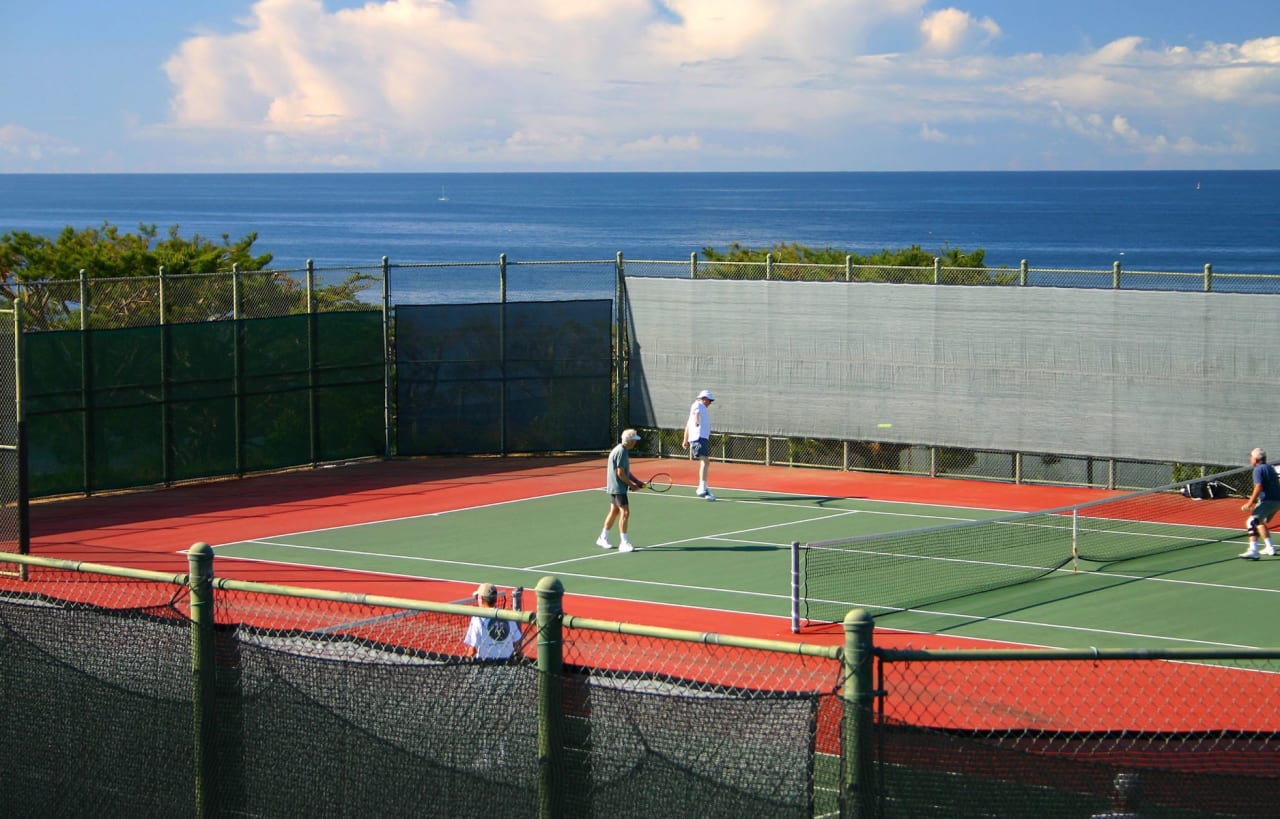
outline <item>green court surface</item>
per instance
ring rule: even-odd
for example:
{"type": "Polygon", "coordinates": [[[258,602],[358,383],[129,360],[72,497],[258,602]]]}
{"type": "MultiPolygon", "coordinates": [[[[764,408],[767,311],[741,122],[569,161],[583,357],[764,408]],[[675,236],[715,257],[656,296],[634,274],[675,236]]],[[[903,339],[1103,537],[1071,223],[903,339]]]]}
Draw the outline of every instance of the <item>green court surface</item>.
{"type": "MultiPolygon", "coordinates": [[[[638,549],[627,554],[594,545],[608,504],[602,489],[584,490],[359,525],[288,533],[216,546],[218,557],[458,581],[532,587],[545,575],[559,576],[570,594],[769,615],[784,619],[790,617],[791,544],[913,529],[1007,515],[1003,511],[718,489],[716,503],[695,498],[690,488],[677,486],[667,493],[632,492],[631,538],[638,549]]],[[[878,628],[1055,647],[1258,647],[1275,644],[1271,615],[1280,599],[1280,557],[1253,561],[1238,560],[1244,534],[1227,533],[1228,541],[1187,546],[1178,544],[1149,556],[1101,565],[1083,562],[1032,581],[897,612],[874,612],[878,628]]],[[[944,559],[919,558],[918,582],[926,588],[950,570],[944,559]]],[[[991,562],[1015,561],[1018,556],[994,551],[991,562]]],[[[688,628],[699,630],[697,612],[690,612],[688,628]]],[[[804,631],[832,626],[806,625],[804,631]]]]}

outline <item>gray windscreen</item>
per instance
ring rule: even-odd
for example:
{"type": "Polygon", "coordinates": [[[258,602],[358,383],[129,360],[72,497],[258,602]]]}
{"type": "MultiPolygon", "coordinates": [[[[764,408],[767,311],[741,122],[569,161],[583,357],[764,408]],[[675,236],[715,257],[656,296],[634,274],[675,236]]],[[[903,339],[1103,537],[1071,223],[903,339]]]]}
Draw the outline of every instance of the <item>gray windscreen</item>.
{"type": "Polygon", "coordinates": [[[713,431],[758,435],[801,436],[1152,460],[1231,464],[1272,436],[1273,379],[1280,361],[1267,308],[1276,297],[1234,294],[1043,288],[975,288],[869,283],[817,283],[627,278],[626,287],[631,346],[631,420],[635,425],[681,428],[697,390],[714,390],[713,431]]]}

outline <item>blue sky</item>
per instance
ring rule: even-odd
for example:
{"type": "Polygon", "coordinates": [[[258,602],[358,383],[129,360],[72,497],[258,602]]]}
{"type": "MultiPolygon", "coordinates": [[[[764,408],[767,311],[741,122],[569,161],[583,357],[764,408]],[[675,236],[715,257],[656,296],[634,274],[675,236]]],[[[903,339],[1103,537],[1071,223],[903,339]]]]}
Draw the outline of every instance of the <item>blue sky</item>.
{"type": "Polygon", "coordinates": [[[1273,2],[1244,2],[959,0],[953,5],[915,0],[327,0],[225,0],[211,4],[164,0],[0,0],[0,172],[591,171],[798,171],[1280,168],[1280,15],[1273,2]]]}

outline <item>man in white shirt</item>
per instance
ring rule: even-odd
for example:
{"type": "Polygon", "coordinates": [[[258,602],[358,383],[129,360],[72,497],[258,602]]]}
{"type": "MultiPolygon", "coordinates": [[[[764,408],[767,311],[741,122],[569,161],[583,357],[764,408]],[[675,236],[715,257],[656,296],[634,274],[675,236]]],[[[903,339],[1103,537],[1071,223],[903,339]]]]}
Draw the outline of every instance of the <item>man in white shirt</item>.
{"type": "Polygon", "coordinates": [[[711,427],[708,408],[715,399],[711,391],[703,389],[692,403],[683,438],[682,446],[690,451],[691,455],[699,461],[699,484],[696,492],[697,496],[713,502],[716,498],[709,489],[707,483],[709,464],[711,427]]]}
{"type": "MultiPolygon", "coordinates": [[[[518,623],[501,619],[472,616],[463,642],[470,648],[471,657],[481,660],[505,660],[510,658],[518,651],[522,636],[518,623]]],[[[484,583],[479,586],[474,594],[478,607],[497,607],[497,589],[492,583],[484,583]]]]}

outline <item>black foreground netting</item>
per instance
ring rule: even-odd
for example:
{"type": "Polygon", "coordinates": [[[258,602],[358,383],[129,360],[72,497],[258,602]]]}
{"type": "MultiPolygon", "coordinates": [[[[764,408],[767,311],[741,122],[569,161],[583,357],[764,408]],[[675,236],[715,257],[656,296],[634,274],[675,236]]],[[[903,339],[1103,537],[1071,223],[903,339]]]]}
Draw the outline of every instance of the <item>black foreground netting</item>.
{"type": "Polygon", "coordinates": [[[578,748],[589,749],[589,765],[573,771],[571,793],[590,794],[589,801],[568,804],[571,815],[740,817],[744,816],[803,817],[813,816],[814,756],[819,694],[773,695],[745,692],[708,692],[704,687],[685,689],[673,683],[611,677],[596,679],[582,675],[570,679],[579,692],[577,708],[590,717],[579,725],[578,748]]]}
{"type": "Polygon", "coordinates": [[[984,817],[996,816],[1075,817],[1105,816],[1178,817],[1270,816],[1272,807],[1280,804],[1280,743],[1274,734],[1230,735],[1209,732],[1129,735],[1061,732],[1031,737],[1024,731],[989,734],[956,733],[901,726],[884,726],[880,732],[879,771],[883,817],[984,817]]]}
{"type": "MultiPolygon", "coordinates": [[[[529,662],[488,664],[417,657],[363,643],[296,633],[272,636],[243,632],[225,636],[219,648],[218,799],[223,812],[254,815],[334,815],[357,809],[367,815],[434,815],[455,817],[536,816],[539,809],[538,670],[529,662]]],[[[738,817],[759,809],[777,817],[813,815],[813,755],[818,697],[684,689],[668,681],[601,679],[582,673],[564,677],[567,748],[559,771],[565,815],[738,817]]]]}
{"type": "Polygon", "coordinates": [[[0,792],[6,814],[13,816],[91,816],[104,817],[181,816],[191,814],[192,784],[191,634],[187,621],[164,609],[111,611],[64,605],[39,599],[0,598],[0,695],[5,719],[0,720],[0,792]]]}
{"type": "Polygon", "coordinates": [[[606,450],[611,444],[612,304],[610,300],[415,306],[396,306],[395,341],[398,454],[406,455],[606,450]]]}

